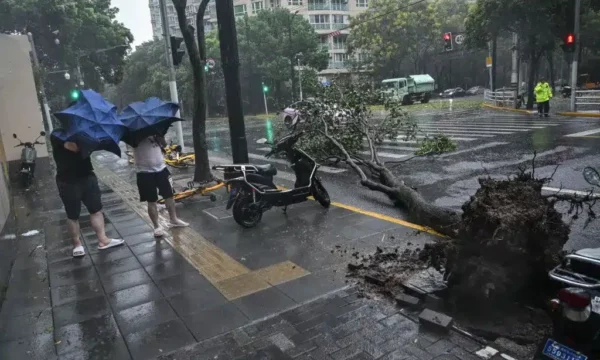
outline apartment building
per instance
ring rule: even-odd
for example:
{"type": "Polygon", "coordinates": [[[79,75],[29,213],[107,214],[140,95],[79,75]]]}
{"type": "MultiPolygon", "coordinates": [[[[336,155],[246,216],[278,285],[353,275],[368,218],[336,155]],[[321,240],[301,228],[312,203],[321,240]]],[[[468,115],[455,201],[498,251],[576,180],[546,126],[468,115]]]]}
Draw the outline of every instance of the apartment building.
{"type": "MultiPolygon", "coordinates": [[[[241,17],[247,15],[251,16],[264,9],[279,7],[286,8],[297,15],[306,18],[320,36],[323,48],[327,49],[329,53],[329,66],[319,74],[324,76],[347,72],[348,63],[347,44],[347,39],[350,29],[343,29],[349,25],[350,18],[368,9],[369,0],[234,0],[234,10],[236,16],[241,17]],[[337,31],[341,32],[335,36],[330,36],[330,34],[337,31]]],[[[162,37],[162,25],[160,15],[159,0],[149,0],[154,37],[162,37]]],[[[216,28],[216,20],[215,0],[210,0],[204,18],[204,25],[207,32],[216,28]]],[[[180,34],[176,14],[172,3],[167,0],[167,16],[171,34],[180,34]]],[[[186,12],[190,24],[196,26],[196,15],[201,0],[189,0],[186,12]]]]}

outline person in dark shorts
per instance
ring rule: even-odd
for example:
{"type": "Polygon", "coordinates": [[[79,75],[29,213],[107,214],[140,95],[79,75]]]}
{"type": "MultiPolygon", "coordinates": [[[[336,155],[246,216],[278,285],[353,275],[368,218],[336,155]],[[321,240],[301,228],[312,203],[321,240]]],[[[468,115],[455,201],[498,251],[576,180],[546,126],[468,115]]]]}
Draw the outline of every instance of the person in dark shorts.
{"type": "Polygon", "coordinates": [[[164,138],[159,136],[151,136],[140,142],[134,149],[134,160],[137,171],[137,183],[141,202],[147,202],[148,208],[148,214],[154,226],[154,236],[158,238],[165,235],[164,231],[159,222],[159,217],[157,204],[159,194],[164,200],[169,214],[169,228],[180,227],[186,227],[190,225],[177,217],[173,195],[173,188],[170,173],[166,167],[163,156],[162,149],[166,144],[164,138]]]}
{"type": "Polygon", "coordinates": [[[56,179],[57,187],[67,215],[67,227],[74,246],[73,257],[81,257],[85,255],[85,250],[81,242],[79,220],[82,202],[90,213],[91,225],[98,238],[98,249],[103,250],[121,245],[125,242],[119,239],[111,239],[106,236],[104,218],[102,211],[101,194],[96,176],[94,172],[90,158],[82,158],[77,144],[60,140],[57,133],[63,130],[57,129],[51,135],[51,143],[57,170],[56,179]]]}

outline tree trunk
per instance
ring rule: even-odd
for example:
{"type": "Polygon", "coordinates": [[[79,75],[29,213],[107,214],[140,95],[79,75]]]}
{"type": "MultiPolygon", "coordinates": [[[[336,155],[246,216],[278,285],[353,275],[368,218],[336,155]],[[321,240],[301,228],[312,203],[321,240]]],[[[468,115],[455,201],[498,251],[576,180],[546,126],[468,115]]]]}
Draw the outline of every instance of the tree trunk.
{"type": "MultiPolygon", "coordinates": [[[[187,0],[172,0],[177,14],[179,26],[182,34],[191,63],[194,82],[194,96],[192,132],[194,145],[195,158],[195,164],[194,181],[202,183],[213,180],[208,157],[205,132],[206,128],[206,110],[204,69],[198,46],[194,38],[193,27],[187,24],[186,10],[187,0]]],[[[198,31],[204,31],[203,22],[198,26],[198,31]]]]}
{"type": "Polygon", "coordinates": [[[552,90],[553,94],[556,91],[555,86],[555,78],[554,57],[554,51],[550,49],[547,53],[547,59],[549,68],[550,76],[550,83],[552,90]]]}
{"type": "Polygon", "coordinates": [[[495,91],[497,87],[496,78],[497,80],[496,72],[497,74],[497,35],[494,35],[492,39],[492,68],[491,91],[495,91]]]}

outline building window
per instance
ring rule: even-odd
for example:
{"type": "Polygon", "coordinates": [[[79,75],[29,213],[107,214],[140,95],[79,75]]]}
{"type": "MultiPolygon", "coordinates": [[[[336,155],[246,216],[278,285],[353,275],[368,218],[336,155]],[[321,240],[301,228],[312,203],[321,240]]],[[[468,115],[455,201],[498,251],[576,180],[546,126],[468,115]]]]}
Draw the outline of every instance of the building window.
{"type": "Polygon", "coordinates": [[[303,5],[303,0],[288,0],[288,5],[291,6],[296,6],[303,5]]]}
{"type": "Polygon", "coordinates": [[[234,15],[237,16],[242,16],[246,15],[247,11],[246,5],[244,4],[240,5],[238,5],[234,6],[234,15]]]}
{"type": "Polygon", "coordinates": [[[341,11],[346,11],[348,10],[347,1],[343,0],[331,0],[331,8],[332,10],[341,11]]]}
{"type": "Polygon", "coordinates": [[[330,6],[329,1],[325,0],[309,0],[308,3],[308,10],[329,10],[330,6]]]}
{"type": "Polygon", "coordinates": [[[356,6],[359,7],[368,7],[368,0],[356,0],[356,6]]]}
{"type": "Polygon", "coordinates": [[[273,8],[280,7],[281,5],[281,1],[279,0],[270,0],[270,7],[273,8]]]}
{"type": "Polygon", "coordinates": [[[263,10],[263,1],[260,1],[256,2],[252,2],[252,12],[255,14],[259,12],[261,10],[263,10]]]}
{"type": "Polygon", "coordinates": [[[329,15],[324,14],[321,14],[317,15],[310,15],[309,20],[313,27],[317,30],[326,30],[330,29],[330,22],[329,15]]]}
{"type": "Polygon", "coordinates": [[[338,35],[340,36],[337,36],[333,37],[333,49],[340,50],[345,50],[346,48],[346,36],[338,35]]]}

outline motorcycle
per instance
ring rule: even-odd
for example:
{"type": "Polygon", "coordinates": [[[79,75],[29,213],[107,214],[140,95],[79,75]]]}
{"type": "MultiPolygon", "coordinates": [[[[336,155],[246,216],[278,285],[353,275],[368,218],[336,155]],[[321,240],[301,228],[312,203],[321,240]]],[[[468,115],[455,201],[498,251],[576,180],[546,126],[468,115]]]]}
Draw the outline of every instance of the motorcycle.
{"type": "MultiPolygon", "coordinates": [[[[549,272],[550,278],[566,288],[559,289],[557,299],[551,300],[551,315],[553,323],[553,334],[545,340],[543,346],[539,348],[535,359],[576,360],[588,360],[600,358],[600,248],[589,248],[579,250],[566,256],[561,263],[549,272]]],[[[589,184],[600,187],[600,175],[594,168],[586,167],[583,172],[584,178],[589,184]]]]}
{"type": "Polygon", "coordinates": [[[38,139],[46,135],[45,131],[41,131],[39,136],[35,140],[34,142],[22,142],[15,133],[12,137],[19,141],[19,144],[14,147],[23,147],[21,154],[21,164],[19,172],[19,175],[21,183],[24,187],[30,186],[33,180],[34,176],[36,159],[37,159],[37,152],[34,145],[44,145],[45,143],[38,142],[38,139]]]}
{"type": "Polygon", "coordinates": [[[285,190],[278,189],[273,182],[273,177],[277,174],[277,170],[272,164],[262,165],[219,165],[213,166],[214,170],[224,171],[224,178],[229,194],[229,198],[226,208],[232,210],[234,220],[240,225],[246,228],[253,228],[261,221],[263,213],[273,207],[284,207],[284,214],[289,205],[300,203],[308,200],[308,196],[313,196],[323,207],[328,208],[330,204],[330,197],[316,173],[319,166],[315,160],[302,150],[294,146],[305,132],[300,132],[285,136],[272,146],[272,150],[266,155],[267,158],[279,154],[285,155],[296,175],[295,185],[293,189],[285,190]]]}
{"type": "Polygon", "coordinates": [[[563,98],[569,98],[571,97],[571,93],[572,89],[570,86],[563,86],[561,90],[561,94],[563,98]]]}

